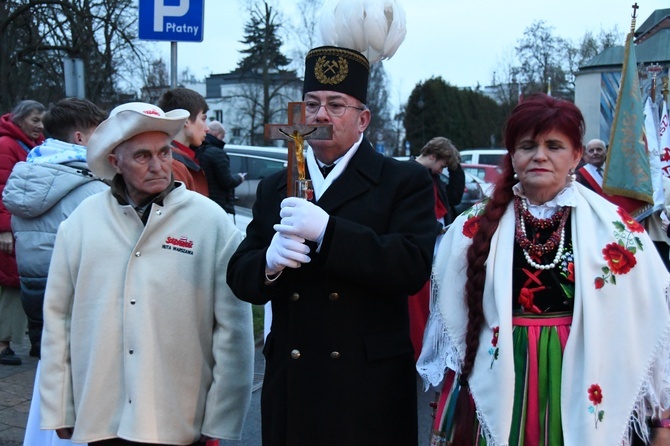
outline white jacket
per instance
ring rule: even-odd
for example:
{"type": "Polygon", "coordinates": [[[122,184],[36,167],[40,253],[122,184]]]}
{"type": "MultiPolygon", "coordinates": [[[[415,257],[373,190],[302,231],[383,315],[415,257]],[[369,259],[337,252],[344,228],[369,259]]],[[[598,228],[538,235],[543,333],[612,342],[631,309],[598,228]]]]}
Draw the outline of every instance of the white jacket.
{"type": "Polygon", "coordinates": [[[44,313],[45,325],[42,344],[42,372],[40,382],[42,430],[74,426],[73,442],[89,442],[116,437],[139,442],[179,444],[191,444],[203,435],[224,439],[239,439],[250,400],[253,374],[253,343],[251,307],[235,297],[226,283],[227,263],[243,237],[226,213],[212,201],[179,185],[165,198],[163,206],[153,204],[145,227],[132,207],[120,205],[109,190],[91,197],[83,202],[59,228],[46,290],[44,313]]]}

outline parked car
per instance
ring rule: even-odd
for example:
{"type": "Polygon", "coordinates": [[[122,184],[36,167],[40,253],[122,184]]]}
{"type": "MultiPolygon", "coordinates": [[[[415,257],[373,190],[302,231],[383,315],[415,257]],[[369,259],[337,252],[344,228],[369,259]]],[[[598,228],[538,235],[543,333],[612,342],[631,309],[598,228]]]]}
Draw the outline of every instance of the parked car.
{"type": "MultiPolygon", "coordinates": [[[[485,198],[484,191],[477,177],[466,171],[465,174],[465,189],[460,204],[454,206],[457,215],[468,209],[477,202],[485,198]]],[[[440,179],[448,184],[449,180],[447,176],[443,174],[440,174],[440,179]]]]}
{"type": "Polygon", "coordinates": [[[494,165],[482,164],[469,164],[463,163],[461,165],[465,172],[467,172],[477,177],[484,182],[490,184],[495,183],[502,173],[502,169],[498,166],[494,165]]]}
{"type": "Polygon", "coordinates": [[[502,173],[501,167],[492,165],[482,164],[462,164],[463,170],[477,178],[486,196],[491,196],[493,191],[493,184],[495,183],[502,173]]]}
{"type": "Polygon", "coordinates": [[[476,149],[467,149],[460,151],[461,163],[464,164],[484,164],[496,166],[499,166],[503,157],[507,152],[507,150],[503,148],[480,148],[476,149]]]}
{"type": "Polygon", "coordinates": [[[252,208],[256,198],[256,190],[260,180],[270,175],[287,167],[287,148],[257,147],[226,144],[224,149],[230,158],[230,163],[231,173],[247,172],[246,180],[240,184],[235,190],[235,207],[252,208]]]}

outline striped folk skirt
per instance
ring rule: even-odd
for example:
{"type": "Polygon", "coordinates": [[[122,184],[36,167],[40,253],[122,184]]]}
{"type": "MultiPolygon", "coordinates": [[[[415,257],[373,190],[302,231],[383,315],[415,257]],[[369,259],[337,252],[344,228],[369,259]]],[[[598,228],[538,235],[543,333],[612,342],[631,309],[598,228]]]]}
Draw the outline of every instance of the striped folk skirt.
{"type": "MultiPolygon", "coordinates": [[[[509,441],[509,446],[563,446],[560,406],[560,394],[563,352],[569,335],[572,316],[564,313],[559,314],[553,313],[541,315],[525,315],[513,318],[513,330],[515,373],[513,415],[509,441]]],[[[485,446],[487,443],[476,416],[476,406],[466,387],[462,387],[457,375],[448,369],[435,409],[435,419],[431,436],[431,446],[465,446],[470,445],[485,446]]]]}

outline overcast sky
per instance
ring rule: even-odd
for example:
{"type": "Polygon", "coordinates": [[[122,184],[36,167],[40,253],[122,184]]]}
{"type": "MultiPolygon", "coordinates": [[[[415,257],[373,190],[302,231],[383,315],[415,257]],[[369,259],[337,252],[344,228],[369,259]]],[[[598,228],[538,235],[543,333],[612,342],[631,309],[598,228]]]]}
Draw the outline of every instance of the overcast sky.
{"type": "MultiPolygon", "coordinates": [[[[391,82],[390,93],[394,103],[404,102],[416,84],[435,76],[440,76],[450,84],[462,87],[490,84],[493,73],[500,64],[513,53],[515,44],[522,36],[525,29],[537,20],[543,20],[554,29],[555,35],[577,42],[589,29],[596,35],[601,29],[610,30],[616,25],[623,34],[630,29],[633,0],[478,0],[401,0],[407,15],[407,35],[404,42],[392,59],[383,63],[391,82]]],[[[224,73],[233,70],[241,59],[240,50],[245,47],[238,42],[243,38],[243,28],[249,17],[242,0],[205,0],[204,40],[200,43],[178,43],[178,61],[179,73],[187,66],[197,77],[203,78],[211,74],[224,73]]],[[[657,9],[670,8],[669,0],[638,0],[638,27],[657,9]]],[[[269,0],[270,4],[285,15],[296,14],[292,7],[297,0],[269,0]]],[[[158,42],[153,45],[166,61],[170,61],[170,42],[158,42]]]]}

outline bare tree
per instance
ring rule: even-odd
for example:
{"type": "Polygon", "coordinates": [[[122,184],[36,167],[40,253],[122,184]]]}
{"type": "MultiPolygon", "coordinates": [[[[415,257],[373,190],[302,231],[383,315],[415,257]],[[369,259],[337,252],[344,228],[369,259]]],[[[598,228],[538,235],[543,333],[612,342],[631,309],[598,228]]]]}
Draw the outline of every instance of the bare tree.
{"type": "Polygon", "coordinates": [[[507,53],[503,53],[500,58],[493,74],[492,85],[494,89],[494,99],[506,109],[510,109],[516,105],[521,94],[520,66],[516,60],[515,55],[513,51],[508,51],[507,53]]]}
{"type": "Polygon", "coordinates": [[[65,95],[63,79],[62,58],[80,58],[84,61],[86,96],[103,107],[109,107],[121,101],[120,95],[129,91],[137,76],[137,72],[147,65],[147,59],[141,43],[137,41],[134,31],[137,18],[137,6],[135,0],[0,0],[0,109],[7,110],[18,100],[26,98],[36,99],[46,104],[56,101],[65,95]]]}
{"type": "Polygon", "coordinates": [[[568,46],[566,41],[560,37],[554,35],[554,28],[549,26],[543,21],[536,21],[524,31],[524,35],[516,47],[517,57],[520,63],[520,74],[524,93],[547,92],[550,80],[552,84],[552,91],[564,91],[567,84],[564,53],[564,49],[568,46]]]}
{"type": "Polygon", "coordinates": [[[514,53],[506,56],[497,64],[492,83],[495,88],[496,99],[507,108],[516,104],[519,95],[547,91],[550,78],[552,94],[571,99],[574,95],[574,87],[575,77],[579,67],[605,49],[622,43],[624,36],[616,27],[609,30],[600,30],[597,35],[589,30],[575,43],[554,34],[554,29],[541,20],[531,24],[524,32],[523,36],[517,43],[514,53]]]}
{"type": "Polygon", "coordinates": [[[574,79],[580,67],[606,49],[612,47],[624,44],[625,34],[617,29],[619,28],[615,25],[612,29],[608,30],[601,29],[596,36],[592,31],[588,31],[574,44],[568,45],[566,52],[568,66],[570,75],[569,79],[571,87],[574,91],[574,79]]]}
{"type": "Polygon", "coordinates": [[[371,112],[371,121],[366,132],[368,137],[373,144],[383,141],[385,144],[394,140],[393,130],[391,124],[389,104],[388,80],[382,61],[372,65],[371,68],[368,88],[367,105],[371,112]]]}
{"type": "Polygon", "coordinates": [[[304,60],[309,50],[319,45],[320,41],[318,26],[318,15],[322,2],[319,0],[299,0],[296,5],[297,15],[292,18],[288,30],[288,38],[295,44],[290,54],[294,62],[294,66],[299,76],[304,77],[304,60]]]}
{"type": "Polygon", "coordinates": [[[145,77],[145,81],[144,82],[146,87],[161,87],[169,85],[170,78],[166,62],[161,58],[152,61],[149,66],[149,69],[145,77]]]}

